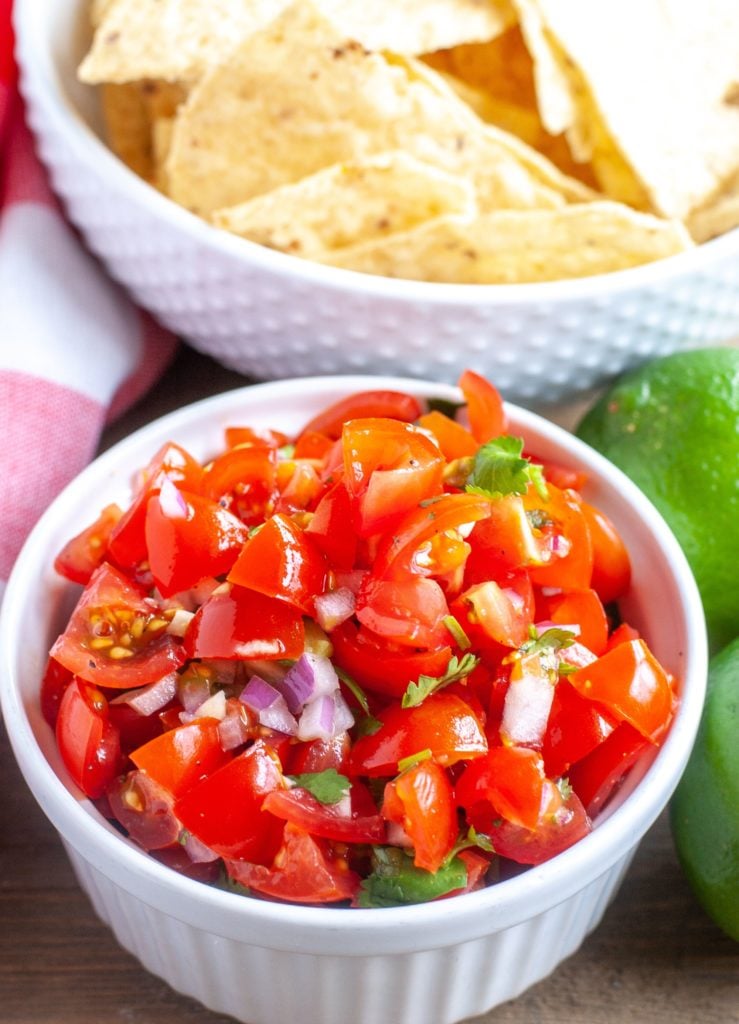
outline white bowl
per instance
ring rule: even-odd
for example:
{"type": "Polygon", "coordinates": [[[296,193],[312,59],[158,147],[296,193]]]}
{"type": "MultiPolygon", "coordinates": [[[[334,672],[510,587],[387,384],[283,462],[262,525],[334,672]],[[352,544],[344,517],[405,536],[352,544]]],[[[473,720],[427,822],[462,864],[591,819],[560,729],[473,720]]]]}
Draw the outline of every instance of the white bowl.
{"type": "Polygon", "coordinates": [[[641,268],[576,281],[508,286],[441,285],[379,278],[323,266],[269,250],[216,229],[182,209],[132,174],[100,141],[101,127],[95,91],[76,82],[75,70],[89,40],[85,0],[26,0],[14,6],[18,53],[29,117],[55,189],[90,247],[120,282],[167,326],[230,367],[259,379],[326,373],[393,373],[453,382],[468,365],[493,378],[506,396],[517,401],[558,401],[585,390],[651,357],[678,349],[723,341],[739,334],[739,230],[696,249],[641,268]]]}
{"type": "MultiPolygon", "coordinates": [[[[202,459],[221,447],[223,425],[236,422],[279,427],[290,434],[329,402],[368,385],[366,376],[280,382],[238,390],[192,405],[147,426],[99,458],[56,499],[28,539],[9,582],[0,619],[0,696],[9,736],[22,771],[38,802],[62,837],[81,884],[122,945],[176,989],[250,1024],[389,1024],[447,1024],[483,1012],[539,981],[575,950],[596,925],[617,888],[640,840],[667,802],[684,768],[700,718],[707,669],[705,631],[700,601],[690,570],[672,534],[651,504],[616,468],[575,438],[532,413],[509,406],[510,425],[541,458],[585,468],[590,477],[584,494],[614,519],[632,555],[635,581],[623,609],[679,683],[681,704],[663,747],[635,768],[590,835],[551,861],[487,889],[441,902],[386,910],[347,910],[284,905],[245,898],[195,882],[163,866],[120,835],[78,791],[65,772],[38,704],[39,685],[49,645],[62,627],[76,589],[55,575],[51,561],[63,542],[89,522],[96,510],[111,501],[127,502],[131,476],[166,439],[175,439],[202,459]]],[[[456,388],[382,377],[372,384],[460,400],[456,388]]]]}

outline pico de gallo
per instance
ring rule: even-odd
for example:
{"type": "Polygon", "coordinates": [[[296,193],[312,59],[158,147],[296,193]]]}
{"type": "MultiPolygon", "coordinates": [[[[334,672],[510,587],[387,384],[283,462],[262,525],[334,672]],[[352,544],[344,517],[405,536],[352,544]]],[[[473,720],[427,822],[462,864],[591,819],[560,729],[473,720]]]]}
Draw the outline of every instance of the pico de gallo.
{"type": "Polygon", "coordinates": [[[495,387],[469,370],[459,380],[463,401],[456,407],[390,391],[365,391],[336,403],[306,424],[297,436],[236,423],[225,431],[224,449],[204,465],[172,440],[142,469],[129,507],[110,505],[58,554],[56,571],[84,587],[66,628],[51,648],[40,699],[70,777],[129,838],[172,869],[264,899],[358,907],[399,906],[471,891],[558,854],[582,838],[631,765],[665,736],[676,705],[674,682],[633,627],[620,619],[616,603],[631,585],[629,556],[613,523],[582,497],[583,473],[539,460],[508,430],[506,410],[495,387]]]}

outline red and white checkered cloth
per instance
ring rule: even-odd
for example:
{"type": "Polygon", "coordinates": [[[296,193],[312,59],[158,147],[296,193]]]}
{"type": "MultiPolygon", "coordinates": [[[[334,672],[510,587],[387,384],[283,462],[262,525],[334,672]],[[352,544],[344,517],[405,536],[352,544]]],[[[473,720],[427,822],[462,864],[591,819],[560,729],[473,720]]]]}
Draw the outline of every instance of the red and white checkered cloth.
{"type": "Polygon", "coordinates": [[[53,196],[24,121],[22,104],[17,92],[11,26],[12,0],[0,0],[0,595],[25,536],[52,499],[93,457],[104,425],[143,395],[160,376],[175,353],[176,339],[133,305],[84,249],[53,196]]]}

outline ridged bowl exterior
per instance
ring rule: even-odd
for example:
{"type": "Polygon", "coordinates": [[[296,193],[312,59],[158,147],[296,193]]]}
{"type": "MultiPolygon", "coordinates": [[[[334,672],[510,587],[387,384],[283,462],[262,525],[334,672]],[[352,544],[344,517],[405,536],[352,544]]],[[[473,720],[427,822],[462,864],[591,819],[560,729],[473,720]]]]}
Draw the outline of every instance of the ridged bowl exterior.
{"type": "MultiPolygon", "coordinates": [[[[108,502],[127,503],[132,476],[166,440],[175,440],[203,461],[221,445],[224,425],[236,423],[276,427],[291,435],[321,409],[366,385],[366,377],[326,377],[272,383],[231,391],[180,410],[140,430],[101,456],[55,500],[30,535],[9,580],[0,617],[0,697],[9,739],[28,786],[65,843],[78,876],[100,916],[144,966],[210,1007],[252,1024],[450,1024],[512,998],[553,970],[596,926],[642,836],[664,808],[685,766],[701,715],[707,668],[705,629],[698,592],[684,557],[662,518],[627,477],[577,439],[525,409],[508,406],[510,429],[543,459],[583,469],[589,477],[583,495],[614,520],[633,558],[633,584],[622,604],[623,614],[649,638],[650,647],[677,679],[681,703],[663,747],[638,762],[589,835],[557,857],[483,890],[435,903],[379,910],[293,906],[245,897],[194,881],[170,870],[122,837],[80,793],[68,776],[39,706],[39,687],[50,645],[66,620],[79,590],[53,573],[54,554],[108,502]]],[[[431,382],[373,377],[371,386],[460,401],[459,390],[431,382]]]]}
{"type": "Polygon", "coordinates": [[[71,848],[66,848],[78,879],[100,918],[111,927],[121,945],[178,991],[196,999],[215,1012],[228,1014],[244,1024],[278,1024],[297,1021],[307,1024],[448,1024],[474,1016],[516,996],[551,973],[562,960],[576,951],[588,933],[599,923],[606,906],[617,890],[631,856],[626,855],[572,897],[527,920],[484,937],[454,946],[416,950],[402,954],[344,957],[289,952],[223,938],[212,931],[185,923],[131,897],[71,848]],[[264,978],[285,979],[285,983],[265,986],[264,978]]]}
{"type": "Polygon", "coordinates": [[[388,280],[324,267],[271,251],[212,228],[142,183],[111,155],[93,132],[97,117],[94,95],[75,82],[74,72],[88,35],[81,21],[86,0],[28,0],[15,6],[18,50],[28,114],[53,185],[89,246],[139,303],[198,348],[232,368],[260,380],[333,373],[390,373],[453,382],[467,366],[490,375],[508,398],[525,403],[559,401],[586,390],[653,356],[725,340],[739,334],[739,230],[690,252],[643,268],[577,281],[511,286],[459,286],[388,280]]]}

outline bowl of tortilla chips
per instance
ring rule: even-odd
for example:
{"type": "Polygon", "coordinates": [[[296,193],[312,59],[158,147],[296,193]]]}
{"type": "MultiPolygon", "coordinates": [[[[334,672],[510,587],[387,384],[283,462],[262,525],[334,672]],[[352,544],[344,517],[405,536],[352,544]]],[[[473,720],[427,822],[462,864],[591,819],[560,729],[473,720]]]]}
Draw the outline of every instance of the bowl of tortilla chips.
{"type": "Polygon", "coordinates": [[[374,0],[98,0],[28,0],[15,8],[18,54],[29,117],[53,184],[87,243],[139,302],[169,327],[231,367],[259,379],[336,372],[386,372],[451,381],[468,365],[494,377],[507,396],[523,402],[561,401],[653,356],[739,334],[739,10],[733,0],[709,0],[699,5],[543,0],[374,0]]]}

